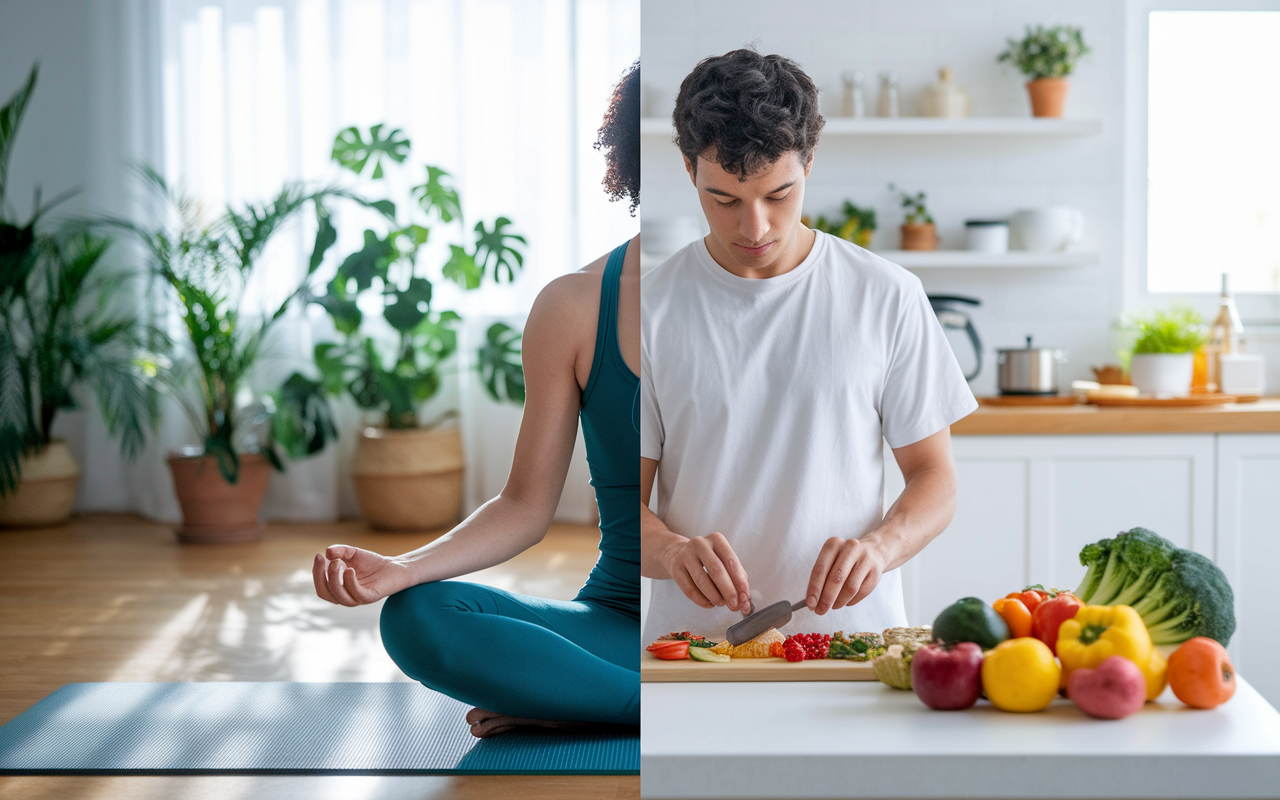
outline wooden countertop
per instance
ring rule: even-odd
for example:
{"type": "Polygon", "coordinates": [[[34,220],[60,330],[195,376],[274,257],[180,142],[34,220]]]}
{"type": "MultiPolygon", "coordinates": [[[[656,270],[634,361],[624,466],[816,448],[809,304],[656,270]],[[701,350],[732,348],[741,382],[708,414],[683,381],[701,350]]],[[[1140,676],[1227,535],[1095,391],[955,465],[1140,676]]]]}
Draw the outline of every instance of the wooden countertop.
{"type": "Polygon", "coordinates": [[[1250,403],[1188,408],[1163,408],[1101,407],[1090,405],[1034,407],[1030,406],[981,406],[974,413],[951,426],[952,435],[1049,435],[1082,434],[1181,433],[1249,433],[1280,432],[1280,398],[1271,397],[1250,403]]]}

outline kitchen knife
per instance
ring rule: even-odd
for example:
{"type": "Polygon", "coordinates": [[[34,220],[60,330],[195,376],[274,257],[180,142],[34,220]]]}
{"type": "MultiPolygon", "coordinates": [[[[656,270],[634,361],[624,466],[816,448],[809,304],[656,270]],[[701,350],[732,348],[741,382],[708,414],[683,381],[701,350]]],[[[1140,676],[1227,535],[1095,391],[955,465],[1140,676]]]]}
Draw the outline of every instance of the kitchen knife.
{"type": "Polygon", "coordinates": [[[737,646],[753,639],[771,628],[781,628],[791,621],[792,612],[807,606],[804,600],[793,604],[787,601],[780,601],[746,617],[727,629],[726,638],[730,645],[737,646]]]}

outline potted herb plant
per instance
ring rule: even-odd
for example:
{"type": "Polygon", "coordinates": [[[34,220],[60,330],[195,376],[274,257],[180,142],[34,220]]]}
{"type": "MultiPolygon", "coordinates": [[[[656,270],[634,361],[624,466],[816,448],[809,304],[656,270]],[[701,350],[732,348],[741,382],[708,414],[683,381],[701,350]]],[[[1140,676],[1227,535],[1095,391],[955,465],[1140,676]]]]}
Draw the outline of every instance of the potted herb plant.
{"type": "Polygon", "coordinates": [[[1142,394],[1183,396],[1189,394],[1193,375],[1194,353],[1208,340],[1208,333],[1198,312],[1186,305],[1175,304],[1168,310],[1159,310],[1133,315],[1122,321],[1121,327],[1133,337],[1133,343],[1128,352],[1130,381],[1142,394]]]}
{"type": "Polygon", "coordinates": [[[1081,28],[1070,26],[1037,27],[1026,29],[1026,35],[1020,40],[1009,39],[1007,49],[997,56],[997,62],[1011,62],[1028,80],[1027,87],[1034,117],[1062,117],[1069,84],[1067,78],[1073,71],[1079,59],[1090,51],[1083,41],[1081,28]]]}
{"type": "MultiPolygon", "coordinates": [[[[287,382],[280,392],[255,396],[247,381],[251,371],[268,351],[268,335],[289,306],[305,292],[308,281],[337,237],[323,202],[328,197],[348,194],[332,189],[314,190],[292,183],[267,202],[226,209],[210,220],[202,214],[199,204],[176,193],[157,172],[144,168],[143,174],[162,202],[158,228],[118,222],[138,235],[148,247],[157,275],[172,289],[186,341],[170,355],[158,354],[150,363],[150,375],[177,400],[203,443],[167,458],[184,519],[177,535],[183,542],[226,542],[258,539],[263,527],[257,519],[271,468],[283,471],[284,464],[273,433],[283,424],[274,421],[277,403],[288,405],[292,424],[332,430],[327,406],[313,402],[317,387],[287,382]],[[242,310],[242,299],[267,242],[292,219],[314,205],[319,224],[307,272],[299,286],[270,314],[255,315],[242,310]]],[[[308,442],[292,440],[289,454],[307,453],[308,442]]]]}
{"type": "Polygon", "coordinates": [[[926,198],[923,191],[912,195],[898,189],[891,183],[890,190],[900,191],[901,203],[905,216],[901,229],[903,250],[937,250],[938,238],[934,221],[925,205],[926,198]]]}
{"type": "Polygon", "coordinates": [[[128,280],[118,272],[107,274],[102,260],[111,240],[91,233],[82,225],[52,233],[37,231],[37,223],[57,200],[41,206],[38,189],[31,218],[23,223],[9,216],[4,198],[14,139],[37,80],[38,69],[33,67],[24,86],[0,110],[0,526],[54,525],[68,519],[77,491],[80,469],[65,441],[51,437],[52,425],[61,411],[78,407],[76,394],[86,387],[93,390],[109,432],[120,434],[122,454],[132,458],[143,445],[147,428],[156,422],[157,405],[134,361],[144,330],[135,317],[111,309],[111,298],[128,280]]]}
{"type": "Polygon", "coordinates": [[[869,248],[877,225],[875,209],[869,207],[860,208],[847,199],[843,206],[843,218],[834,218],[829,220],[821,214],[812,223],[807,217],[802,219],[802,224],[839,237],[865,248],[869,248]]]}
{"type": "MultiPolygon", "coordinates": [[[[455,412],[433,421],[422,420],[422,407],[438,393],[444,376],[457,359],[459,314],[432,306],[435,285],[448,280],[466,290],[476,290],[485,281],[511,281],[523,263],[524,238],[510,231],[511,221],[500,215],[490,226],[480,220],[469,232],[463,220],[461,201],[445,169],[425,165],[425,181],[411,189],[411,202],[376,201],[388,218],[385,232],[364,231],[364,247],[342,261],[324,293],[308,299],[328,311],[342,340],[317,344],[314,354],[323,391],[330,396],[348,395],[360,409],[378,416],[380,423],[361,429],[353,463],[354,481],[362,513],[374,528],[385,530],[433,529],[459,520],[463,497],[463,457],[458,426],[448,424],[455,412]],[[421,254],[430,235],[455,222],[456,226],[445,263],[429,263],[421,254]]],[[[412,145],[400,132],[377,124],[364,132],[352,126],[336,136],[332,157],[340,166],[374,181],[382,180],[391,165],[405,163],[412,145]]],[[[520,333],[502,322],[492,324],[477,355],[486,391],[495,399],[523,403],[524,387],[519,348],[520,333]]],[[[293,434],[320,448],[334,431],[300,427],[293,434]]],[[[304,386],[310,379],[296,373],[290,380],[304,386]]]]}

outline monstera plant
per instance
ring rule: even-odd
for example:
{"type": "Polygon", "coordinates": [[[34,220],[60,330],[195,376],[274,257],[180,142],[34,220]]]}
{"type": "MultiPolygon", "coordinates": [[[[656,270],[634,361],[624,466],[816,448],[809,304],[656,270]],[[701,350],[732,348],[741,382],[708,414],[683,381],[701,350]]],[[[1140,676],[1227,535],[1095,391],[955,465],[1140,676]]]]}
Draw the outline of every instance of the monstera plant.
{"type": "Polygon", "coordinates": [[[122,453],[130,458],[140,451],[148,428],[156,421],[157,403],[135,361],[146,333],[136,317],[113,306],[113,296],[124,291],[131,277],[103,265],[110,240],[91,232],[83,223],[69,223],[49,232],[41,223],[49,209],[69,194],[42,205],[38,188],[29,219],[17,220],[6,200],[8,171],[14,140],[37,81],[38,69],[33,67],[26,82],[0,110],[0,525],[55,524],[69,517],[81,472],[66,443],[51,436],[53,423],[61,411],[78,408],[77,394],[92,389],[109,432],[119,433],[122,453]]]}
{"type": "MultiPolygon", "coordinates": [[[[398,202],[389,198],[370,202],[387,220],[383,230],[364,230],[362,247],[344,258],[324,292],[307,298],[327,311],[341,340],[319,343],[314,351],[318,382],[296,372],[286,383],[284,391],[313,397],[317,387],[329,396],[348,395],[361,410],[378,414],[384,424],[362,430],[353,470],[362,510],[373,526],[384,529],[435,528],[458,518],[461,509],[462,451],[457,427],[423,423],[422,408],[440,391],[444,374],[457,369],[460,314],[434,305],[435,287],[446,281],[472,292],[486,283],[512,282],[522,266],[524,238],[512,231],[512,222],[504,216],[466,226],[461,201],[447,171],[426,164],[423,180],[398,202]],[[427,243],[444,235],[447,245],[434,260],[426,257],[427,243]]],[[[365,131],[352,127],[338,133],[331,156],[339,166],[376,184],[393,168],[406,169],[411,146],[400,130],[377,124],[365,131]]],[[[475,357],[485,390],[496,400],[523,403],[524,385],[519,346],[520,333],[501,321],[490,325],[475,357]]],[[[323,447],[335,429],[307,423],[305,414],[298,413],[289,440],[295,449],[323,447]]]]}

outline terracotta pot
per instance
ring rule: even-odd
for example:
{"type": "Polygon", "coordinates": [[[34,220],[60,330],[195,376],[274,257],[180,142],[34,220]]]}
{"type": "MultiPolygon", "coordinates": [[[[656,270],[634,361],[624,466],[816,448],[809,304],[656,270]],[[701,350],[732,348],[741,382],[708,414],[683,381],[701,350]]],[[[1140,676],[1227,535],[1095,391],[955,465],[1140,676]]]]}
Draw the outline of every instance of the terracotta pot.
{"type": "Polygon", "coordinates": [[[905,224],[901,226],[903,250],[936,250],[938,243],[936,228],[932,222],[923,224],[905,224]]]}
{"type": "Polygon", "coordinates": [[[65,441],[56,439],[38,453],[21,456],[20,462],[20,482],[16,492],[0,499],[0,526],[17,527],[47,526],[61,524],[69,518],[74,503],[81,471],[65,441]]]}
{"type": "Polygon", "coordinates": [[[1040,78],[1026,84],[1030,97],[1033,116],[1058,118],[1062,117],[1066,98],[1070,84],[1067,78],[1040,78]]]}
{"type": "Polygon", "coordinates": [[[267,487],[270,465],[257,453],[240,454],[240,471],[236,484],[228,483],[219,469],[215,457],[207,455],[196,456],[170,455],[168,461],[183,516],[182,525],[176,531],[179,541],[187,543],[221,543],[254,541],[260,539],[265,526],[259,520],[259,513],[267,487]]]}
{"type": "Polygon", "coordinates": [[[375,528],[381,530],[428,530],[452,525],[461,519],[464,463],[460,433],[456,427],[433,429],[392,429],[368,427],[360,432],[353,462],[353,474],[358,499],[365,519],[375,528]]]}

